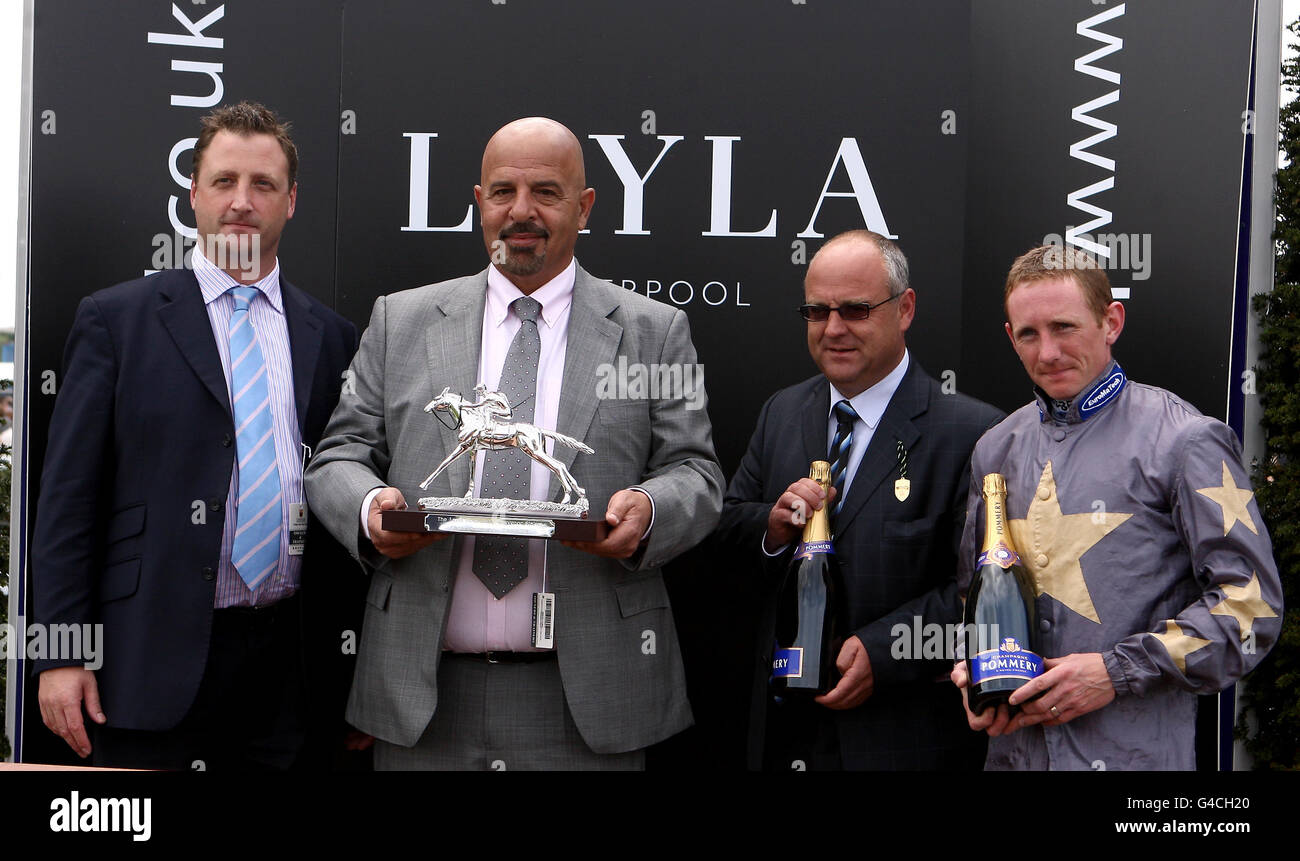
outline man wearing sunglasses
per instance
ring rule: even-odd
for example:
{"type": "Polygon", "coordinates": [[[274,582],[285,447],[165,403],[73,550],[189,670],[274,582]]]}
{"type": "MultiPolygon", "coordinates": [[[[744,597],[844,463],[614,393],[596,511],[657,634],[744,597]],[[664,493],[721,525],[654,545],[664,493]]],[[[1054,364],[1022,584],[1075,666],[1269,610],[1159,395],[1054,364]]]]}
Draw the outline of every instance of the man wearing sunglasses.
{"type": "Polygon", "coordinates": [[[961,702],[957,690],[947,682],[943,642],[916,650],[925,633],[961,620],[955,579],[957,547],[964,523],[969,456],[978,437],[1003,417],[997,409],[961,394],[945,393],[908,353],[904,339],[916,313],[916,292],[909,286],[907,261],[895,243],[877,233],[860,230],[837,235],[822,246],[808,267],[800,312],[811,355],[822,373],[773,395],[762,408],[749,448],[729,486],[718,532],[754,569],[754,584],[765,596],[757,646],[749,748],[751,769],[903,769],[976,768],[983,762],[983,744],[945,709],[961,702]],[[850,632],[835,663],[842,676],[833,690],[811,702],[774,698],[769,692],[778,584],[809,512],[828,504],[835,546],[844,580],[843,599],[850,632]],[[825,500],[808,475],[811,460],[831,460],[834,488],[825,500]]]}

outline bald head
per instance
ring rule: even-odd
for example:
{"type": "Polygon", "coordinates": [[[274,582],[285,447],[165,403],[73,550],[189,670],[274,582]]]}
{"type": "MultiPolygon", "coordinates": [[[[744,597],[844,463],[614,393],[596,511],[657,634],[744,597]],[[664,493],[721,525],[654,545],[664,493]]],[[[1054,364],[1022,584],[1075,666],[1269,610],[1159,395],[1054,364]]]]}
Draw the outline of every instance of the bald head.
{"type": "Polygon", "coordinates": [[[585,227],[594,199],[594,190],[585,187],[585,172],[581,144],[564,125],[544,117],[518,119],[497,131],[488,142],[483,156],[480,185],[475,186],[485,243],[493,264],[525,294],[530,294],[563,272],[570,264],[579,231],[585,227]]]}
{"type": "Polygon", "coordinates": [[[569,162],[578,185],[585,188],[585,164],[579,139],[565,126],[554,120],[543,117],[528,117],[516,120],[504,126],[493,135],[485,149],[482,165],[482,177],[486,180],[488,166],[504,152],[523,150],[537,154],[548,153],[559,161],[569,162]]]}

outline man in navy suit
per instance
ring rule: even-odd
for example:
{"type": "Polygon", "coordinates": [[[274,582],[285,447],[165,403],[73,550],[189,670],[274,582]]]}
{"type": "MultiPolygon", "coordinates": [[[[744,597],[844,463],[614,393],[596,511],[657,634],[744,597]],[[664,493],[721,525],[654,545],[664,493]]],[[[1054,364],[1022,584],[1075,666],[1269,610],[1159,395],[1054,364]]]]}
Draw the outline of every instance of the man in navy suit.
{"type": "Polygon", "coordinates": [[[893,769],[979,768],[983,756],[981,740],[943,710],[961,701],[947,678],[942,641],[924,647],[924,639],[939,627],[961,621],[955,555],[964,522],[970,452],[979,436],[1003,416],[996,408],[943,388],[908,353],[904,340],[917,308],[905,258],[894,242],[864,229],[834,237],[821,248],[808,266],[803,307],[809,351],[822,373],[774,394],[764,405],[748,449],[728,488],[717,535],[755,565],[755,588],[764,590],[765,606],[756,650],[750,738],[750,766],[774,769],[893,769]],[[849,631],[835,662],[841,676],[834,688],[814,701],[776,700],[770,692],[777,589],[809,513],[829,504],[835,549],[844,580],[842,597],[849,631]],[[826,499],[808,475],[812,460],[831,460],[836,486],[826,499]]]}
{"type": "Polygon", "coordinates": [[[46,625],[102,625],[98,655],[53,654],[35,663],[43,721],[84,758],[93,752],[96,765],[166,768],[286,768],[297,759],[305,736],[301,602],[337,587],[323,583],[335,544],[322,530],[309,529],[302,487],[302,467],[335,405],[358,337],[354,325],[281,278],[276,249],[296,202],[297,153],[286,126],[261,105],[241,103],[207,115],[194,150],[191,197],[199,234],[190,269],[166,271],[97,292],[82,300],[66,345],[63,381],[54,410],[41,485],[32,563],[36,620],[46,625]]]}

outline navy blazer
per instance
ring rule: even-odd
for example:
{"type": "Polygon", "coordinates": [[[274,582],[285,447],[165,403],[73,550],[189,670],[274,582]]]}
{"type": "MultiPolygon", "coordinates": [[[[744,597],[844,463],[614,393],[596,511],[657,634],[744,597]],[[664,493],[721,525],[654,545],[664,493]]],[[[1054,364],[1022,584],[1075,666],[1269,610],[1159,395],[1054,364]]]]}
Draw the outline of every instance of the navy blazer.
{"type": "MultiPolygon", "coordinates": [[[[170,270],[102,290],[82,300],[68,338],[41,481],[31,558],[35,620],[47,624],[103,623],[102,666],[97,672],[98,693],[110,727],[161,731],[177,725],[192,705],[207,661],[225,509],[235,456],[233,418],[217,347],[197,279],[190,270],[170,270]]],[[[314,448],[339,396],[344,372],[357,346],[355,325],[281,279],[299,425],[303,442],[314,448]]],[[[311,531],[303,567],[304,602],[324,559],[339,548],[321,529],[311,531]]],[[[65,658],[34,661],[35,672],[82,662],[65,658]]]]}
{"type": "MultiPolygon", "coordinates": [[[[983,762],[982,737],[968,730],[958,691],[946,679],[952,660],[894,659],[895,625],[902,623],[910,632],[918,615],[925,624],[959,623],[961,613],[956,584],[956,554],[965,519],[970,454],[980,435],[1004,416],[997,408],[958,393],[946,394],[913,357],[866,449],[835,525],[835,550],[841,566],[849,630],[865,644],[872,666],[875,690],[865,703],[853,709],[833,712],[845,769],[929,769],[979,765],[983,762]],[[905,501],[895,498],[899,441],[906,449],[910,492],[905,501]]],[[[776,593],[793,549],[772,561],[762,555],[761,545],[771,506],[793,481],[807,476],[811,461],[828,458],[829,382],[820,375],[775,393],[764,405],[747,451],[728,488],[717,535],[757,572],[755,587],[764,590],[764,607],[754,654],[749,761],[752,768],[761,767],[775,621],[776,593]]]]}

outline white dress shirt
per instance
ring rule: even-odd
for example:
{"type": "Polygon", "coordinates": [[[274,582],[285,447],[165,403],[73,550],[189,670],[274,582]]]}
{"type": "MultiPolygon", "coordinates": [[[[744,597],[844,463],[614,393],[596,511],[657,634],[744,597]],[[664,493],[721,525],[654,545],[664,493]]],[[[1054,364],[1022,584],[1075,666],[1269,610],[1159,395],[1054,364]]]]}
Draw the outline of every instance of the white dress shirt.
{"type": "MultiPolygon", "coordinates": [[[[466,535],[462,540],[449,616],[443,640],[444,649],[460,652],[513,651],[537,651],[532,644],[532,595],[548,586],[545,580],[547,540],[530,539],[528,577],[500,599],[495,598],[473,571],[475,537],[466,535]]],[[[557,426],[566,350],[567,334],[577,267],[575,258],[564,271],[530,295],[542,305],[538,325],[540,348],[533,425],[553,430],[557,426]]],[[[508,351],[521,322],[509,305],[524,294],[492,264],[488,271],[488,285],[483,324],[478,379],[492,391],[497,387],[508,351]]],[[[530,475],[530,499],[549,499],[551,471],[533,460],[530,475]]],[[[384,487],[375,487],[364,497],[360,512],[362,534],[369,538],[368,516],[371,502],[384,487]]],[[[631,489],[647,495],[651,508],[649,525],[643,534],[643,541],[654,526],[655,509],[653,497],[645,489],[634,485],[631,489]]],[[[474,496],[480,495],[484,457],[479,457],[474,474],[474,496]]],[[[546,440],[546,451],[553,454],[554,440],[546,440]]]]}
{"type": "MultiPolygon", "coordinates": [[[[547,540],[530,539],[528,577],[500,599],[496,599],[472,570],[476,538],[467,535],[463,538],[443,644],[445,649],[461,652],[532,651],[532,595],[542,589],[545,570],[547,540]]],[[[557,425],[569,319],[576,273],[576,261],[572,261],[564,271],[530,295],[542,305],[538,326],[540,346],[533,425],[555,429],[557,425]]],[[[493,265],[489,269],[478,378],[491,390],[496,389],[511,342],[522,324],[509,305],[524,294],[493,265]]],[[[548,499],[551,473],[547,466],[531,460],[530,497],[536,500],[548,499]]],[[[474,496],[480,495],[482,472],[486,455],[479,455],[474,474],[474,496]]],[[[553,453],[554,440],[547,440],[547,452],[553,453]]]]}
{"type": "MultiPolygon", "coordinates": [[[[237,521],[238,469],[232,470],[228,499],[224,509],[224,524],[218,572],[215,606],[219,608],[269,605],[293,594],[299,586],[302,556],[289,553],[289,504],[304,502],[302,475],[303,465],[301,435],[297,417],[290,344],[279,277],[278,258],[269,274],[252,285],[258,290],[249,307],[249,318],[265,362],[278,475],[282,494],[280,555],[277,570],[251,592],[229,560],[237,521]]],[[[225,378],[228,398],[230,393],[229,321],[234,311],[234,296],[228,291],[240,284],[202,255],[200,242],[192,252],[193,271],[201,290],[225,378]]]]}
{"type": "MultiPolygon", "coordinates": [[[[843,492],[847,496],[862,458],[887,407],[907,371],[910,359],[907,349],[898,365],[877,383],[852,398],[846,398],[831,383],[827,412],[827,438],[826,451],[829,452],[838,428],[838,418],[834,411],[834,405],[847,399],[859,417],[854,423],[843,492]]],[[[780,556],[788,545],[784,545],[772,552],[766,550],[766,530],[761,545],[765,554],[769,556],[780,556]]]]}
{"type": "MultiPolygon", "coordinates": [[[[876,384],[848,400],[859,417],[854,424],[843,493],[847,496],[863,456],[886,409],[905,373],[909,364],[909,355],[906,350],[898,365],[876,384]]],[[[828,423],[827,452],[833,443],[838,426],[838,419],[834,412],[834,405],[846,399],[831,383],[828,407],[828,423]]]]}

